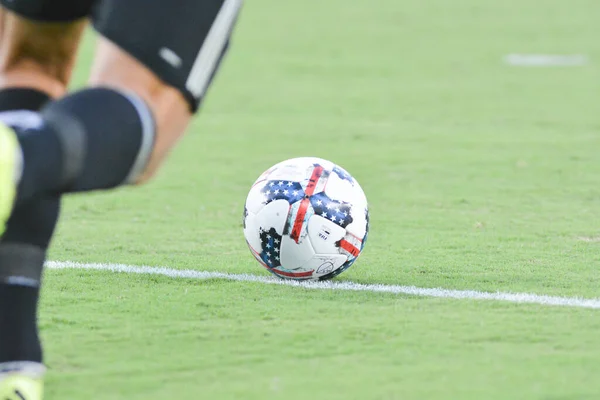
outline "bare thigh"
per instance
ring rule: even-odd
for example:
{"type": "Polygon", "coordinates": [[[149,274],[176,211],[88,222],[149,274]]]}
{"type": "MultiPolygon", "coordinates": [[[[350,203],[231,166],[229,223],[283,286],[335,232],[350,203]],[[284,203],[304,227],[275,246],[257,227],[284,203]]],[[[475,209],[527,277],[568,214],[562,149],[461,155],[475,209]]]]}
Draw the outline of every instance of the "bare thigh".
{"type": "Polygon", "coordinates": [[[38,22],[25,19],[5,9],[0,9],[1,22],[0,27],[0,88],[25,87],[37,89],[57,98],[64,94],[71,78],[82,33],[87,23],[85,19],[72,22],[38,22]]]}

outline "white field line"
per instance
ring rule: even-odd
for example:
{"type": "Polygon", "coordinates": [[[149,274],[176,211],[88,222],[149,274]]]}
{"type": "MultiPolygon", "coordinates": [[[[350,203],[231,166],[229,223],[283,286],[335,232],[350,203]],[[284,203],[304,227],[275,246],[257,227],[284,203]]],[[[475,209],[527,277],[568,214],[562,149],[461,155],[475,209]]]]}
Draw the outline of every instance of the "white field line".
{"type": "Polygon", "coordinates": [[[297,287],[307,289],[357,291],[373,292],[456,299],[501,301],[502,302],[538,304],[536,305],[600,309],[600,298],[589,298],[550,296],[527,293],[486,292],[471,290],[456,290],[437,288],[420,288],[413,286],[408,286],[377,284],[363,284],[345,281],[299,281],[283,280],[275,277],[203,271],[189,270],[181,270],[163,267],[136,266],[120,264],[86,264],[66,261],[62,262],[51,261],[46,263],[46,267],[51,270],[68,269],[108,271],[118,273],[167,276],[171,278],[204,280],[211,279],[218,279],[297,287]]]}
{"type": "Polygon", "coordinates": [[[582,66],[588,64],[589,60],[587,56],[583,54],[570,54],[566,55],[552,54],[509,54],[504,57],[504,62],[510,66],[527,67],[569,67],[582,66]]]}

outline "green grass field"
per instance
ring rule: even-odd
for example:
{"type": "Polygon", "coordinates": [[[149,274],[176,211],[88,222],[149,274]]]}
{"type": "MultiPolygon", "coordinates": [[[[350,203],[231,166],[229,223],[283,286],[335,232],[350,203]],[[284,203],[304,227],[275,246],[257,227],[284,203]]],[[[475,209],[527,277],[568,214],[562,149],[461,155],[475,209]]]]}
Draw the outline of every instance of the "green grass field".
{"type": "MultiPolygon", "coordinates": [[[[553,0],[309,1],[252,0],[246,3],[231,52],[196,122],[157,179],[147,187],[68,198],[50,259],[269,275],[252,257],[243,239],[241,219],[245,197],[252,182],[264,169],[285,158],[308,155],[330,159],[346,168],[361,182],[371,204],[371,235],[360,262],[335,280],[357,282],[600,298],[600,40],[600,3],[592,0],[553,0]],[[586,54],[591,62],[581,67],[518,68],[505,65],[501,59],[508,53],[586,54]]],[[[219,280],[193,280],[75,270],[47,271],[40,318],[49,372],[47,399],[426,399],[513,399],[567,400],[600,398],[600,310],[357,292],[323,291],[219,280]]],[[[82,53],[75,84],[84,84],[93,49],[90,37],[82,53]]]]}

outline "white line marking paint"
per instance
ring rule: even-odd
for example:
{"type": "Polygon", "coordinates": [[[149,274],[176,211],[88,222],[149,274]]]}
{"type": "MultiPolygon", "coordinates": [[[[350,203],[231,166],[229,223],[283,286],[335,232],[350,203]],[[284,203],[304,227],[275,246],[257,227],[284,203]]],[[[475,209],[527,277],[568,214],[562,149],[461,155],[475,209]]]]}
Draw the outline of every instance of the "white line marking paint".
{"type": "Polygon", "coordinates": [[[86,264],[67,261],[63,262],[51,261],[46,263],[46,268],[53,270],[69,269],[86,270],[95,270],[129,274],[158,275],[172,278],[205,280],[210,279],[219,279],[243,282],[249,282],[297,287],[306,289],[321,290],[331,290],[360,291],[410,295],[418,296],[457,299],[476,300],[485,300],[505,302],[534,304],[548,306],[557,306],[581,308],[600,309],[600,299],[539,295],[528,293],[485,292],[470,290],[456,290],[437,288],[420,288],[412,286],[408,286],[377,284],[363,284],[345,281],[298,281],[284,280],[274,277],[245,274],[236,274],[190,270],[181,270],[163,267],[136,266],[120,264],[86,264]]]}
{"type": "Polygon", "coordinates": [[[589,60],[587,56],[582,54],[561,55],[545,54],[509,54],[504,57],[504,62],[510,66],[527,67],[568,67],[583,66],[588,64],[589,60]]]}

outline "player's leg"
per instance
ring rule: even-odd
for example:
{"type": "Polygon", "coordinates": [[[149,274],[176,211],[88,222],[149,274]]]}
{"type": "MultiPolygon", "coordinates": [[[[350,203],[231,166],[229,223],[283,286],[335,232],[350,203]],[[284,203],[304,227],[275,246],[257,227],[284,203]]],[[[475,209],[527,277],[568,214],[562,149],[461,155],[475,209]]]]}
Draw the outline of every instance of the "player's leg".
{"type": "Polygon", "coordinates": [[[24,161],[17,194],[17,205],[44,193],[62,193],[112,188],[124,184],[138,182],[150,175],[181,134],[205,93],[223,55],[242,0],[214,0],[198,2],[194,0],[179,0],[166,6],[163,1],[131,0],[124,2],[117,0],[101,1],[95,24],[98,31],[116,46],[104,43],[100,51],[94,81],[104,87],[89,88],[67,96],[44,107],[40,126],[29,130],[18,138],[24,161]]]}
{"type": "Polygon", "coordinates": [[[42,110],[40,124],[17,137],[8,128],[0,129],[0,147],[4,152],[0,157],[0,193],[6,193],[14,187],[13,174],[20,172],[16,207],[47,194],[110,188],[125,183],[140,182],[149,176],[181,135],[202,98],[223,55],[240,6],[241,0],[216,0],[208,1],[182,0],[166,7],[163,1],[132,0],[127,2],[117,1],[103,1],[95,26],[109,41],[102,41],[92,82],[107,87],[87,89],[52,103],[42,110]],[[22,158],[23,169],[16,166],[19,152],[22,158]]]}
{"type": "Polygon", "coordinates": [[[143,174],[138,178],[138,182],[143,182],[153,175],[168,153],[183,134],[193,114],[198,108],[228,48],[230,38],[242,4],[242,0],[210,0],[199,2],[192,0],[177,0],[168,9],[159,1],[132,0],[127,6],[118,0],[104,0],[100,11],[94,16],[93,23],[101,37],[89,84],[96,86],[107,86],[133,92],[140,96],[149,107],[155,119],[156,135],[153,152],[143,174]],[[142,18],[135,18],[141,8],[145,8],[142,18]],[[135,21],[127,26],[126,21],[135,21]]]}
{"type": "Polygon", "coordinates": [[[91,87],[101,87],[110,88],[119,93],[131,93],[139,97],[141,106],[147,107],[152,118],[155,134],[152,152],[143,169],[130,183],[139,183],[148,179],[156,170],[168,152],[185,131],[192,116],[191,107],[183,93],[176,88],[165,83],[150,69],[117,45],[104,37],[100,37],[89,82],[91,87]]]}
{"type": "MultiPolygon", "coordinates": [[[[34,89],[55,98],[64,95],[71,76],[76,57],[76,53],[86,21],[81,19],[73,22],[40,22],[31,20],[6,9],[2,12],[3,21],[0,39],[0,88],[21,88],[34,89]]],[[[2,3],[14,4],[19,5],[20,1],[12,2],[7,0],[2,3]]]]}
{"type": "MultiPolygon", "coordinates": [[[[13,212],[0,243],[0,399],[41,399],[41,377],[44,371],[36,318],[40,279],[46,252],[58,217],[60,201],[58,196],[42,196],[19,206],[13,212]]],[[[0,116],[0,120],[18,130],[23,130],[31,124],[37,124],[38,117],[35,113],[52,98],[65,94],[75,59],[76,49],[85,23],[82,17],[86,11],[67,7],[49,8],[46,2],[22,2],[13,0],[8,5],[27,16],[52,21],[52,23],[37,23],[0,8],[0,116]]]]}

